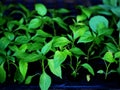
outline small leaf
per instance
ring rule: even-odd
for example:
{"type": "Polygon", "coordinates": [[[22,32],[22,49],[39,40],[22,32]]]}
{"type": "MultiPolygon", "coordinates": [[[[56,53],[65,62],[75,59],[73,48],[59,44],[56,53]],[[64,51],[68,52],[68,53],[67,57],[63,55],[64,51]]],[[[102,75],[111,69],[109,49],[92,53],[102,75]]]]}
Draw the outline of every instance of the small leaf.
{"type": "Polygon", "coordinates": [[[108,20],[103,16],[97,15],[99,16],[95,16],[90,19],[89,24],[91,29],[95,32],[97,32],[98,26],[99,24],[103,23],[103,25],[107,28],[108,28],[108,24],[109,24],[108,20]]]}
{"type": "Polygon", "coordinates": [[[95,33],[93,36],[90,31],[88,31],[83,34],[85,35],[82,35],[79,39],[77,43],[87,43],[93,41],[95,38],[95,33]]]}
{"type": "Polygon", "coordinates": [[[44,38],[48,37],[52,37],[52,35],[40,29],[41,30],[37,30],[36,35],[37,36],[44,37],[44,38]]]}
{"type": "Polygon", "coordinates": [[[5,35],[9,40],[13,40],[15,36],[12,32],[6,32],[4,33],[5,35]]]}
{"type": "Polygon", "coordinates": [[[52,46],[53,40],[52,40],[46,44],[42,47],[41,51],[44,55],[48,53],[50,50],[52,46]]]}
{"type": "Polygon", "coordinates": [[[54,62],[55,68],[59,66],[64,62],[67,57],[67,54],[63,51],[64,52],[58,51],[56,51],[54,55],[54,62]]]}
{"type": "Polygon", "coordinates": [[[120,32],[120,19],[117,24],[117,28],[120,32]]]}
{"type": "Polygon", "coordinates": [[[3,66],[4,65],[3,62],[0,66],[0,83],[4,83],[6,80],[6,72],[3,66]]]}
{"type": "Polygon", "coordinates": [[[91,80],[90,75],[86,75],[87,82],[89,82],[91,80]]]}
{"type": "Polygon", "coordinates": [[[114,53],[115,52],[117,51],[117,47],[112,43],[108,42],[110,43],[105,43],[107,48],[107,50],[108,50],[114,53]]]}
{"type": "Polygon", "coordinates": [[[77,47],[74,47],[69,50],[74,54],[78,56],[82,55],[86,55],[85,54],[81,49],[77,47]]]}
{"type": "Polygon", "coordinates": [[[80,22],[83,21],[87,19],[87,16],[84,14],[80,14],[82,15],[77,15],[76,20],[78,21],[76,22],[80,22]]]}
{"type": "Polygon", "coordinates": [[[28,63],[21,60],[19,62],[19,68],[20,72],[22,75],[24,79],[25,79],[28,68],[28,63]]]}
{"type": "Polygon", "coordinates": [[[60,65],[56,67],[55,66],[54,60],[53,59],[49,59],[48,62],[48,63],[50,70],[52,73],[60,78],[62,78],[62,73],[61,66],[60,65]]]}
{"type": "Polygon", "coordinates": [[[97,73],[102,74],[106,73],[102,70],[98,70],[97,73]]]}
{"type": "Polygon", "coordinates": [[[94,76],[94,71],[92,67],[87,63],[85,63],[81,65],[86,69],[94,76]]]}
{"type": "Polygon", "coordinates": [[[116,16],[120,18],[120,7],[115,7],[110,10],[116,15],[116,16]]]}
{"type": "Polygon", "coordinates": [[[120,51],[119,51],[115,53],[115,58],[120,58],[120,51]]]}
{"type": "Polygon", "coordinates": [[[17,44],[21,44],[28,43],[30,39],[26,36],[24,35],[20,36],[18,36],[15,40],[15,41],[17,44]]]}
{"type": "Polygon", "coordinates": [[[63,18],[58,17],[54,17],[56,18],[53,18],[53,22],[54,21],[61,27],[66,30],[68,30],[67,25],[62,19],[63,18]]]}
{"type": "Polygon", "coordinates": [[[46,15],[47,11],[47,8],[42,4],[35,4],[35,9],[39,15],[43,16],[46,15]]]}
{"type": "Polygon", "coordinates": [[[28,24],[28,28],[31,29],[35,29],[41,26],[42,23],[40,19],[38,18],[33,18],[35,19],[31,19],[30,23],[28,24]]]}
{"type": "Polygon", "coordinates": [[[113,53],[109,51],[107,52],[106,52],[102,59],[110,63],[112,63],[116,62],[114,58],[113,57],[113,53]]]}
{"type": "Polygon", "coordinates": [[[25,79],[25,84],[30,84],[32,80],[33,76],[27,76],[26,81],[25,79]]]}
{"type": "Polygon", "coordinates": [[[70,43],[70,41],[65,37],[55,37],[53,40],[53,46],[56,47],[63,47],[70,43]]]}
{"type": "Polygon", "coordinates": [[[41,90],[48,90],[51,84],[51,78],[45,71],[41,74],[39,82],[39,87],[40,85],[41,90]]]}
{"type": "Polygon", "coordinates": [[[10,40],[8,38],[4,37],[3,37],[1,38],[0,39],[0,49],[3,50],[6,48],[7,48],[8,44],[9,46],[10,40]]]}

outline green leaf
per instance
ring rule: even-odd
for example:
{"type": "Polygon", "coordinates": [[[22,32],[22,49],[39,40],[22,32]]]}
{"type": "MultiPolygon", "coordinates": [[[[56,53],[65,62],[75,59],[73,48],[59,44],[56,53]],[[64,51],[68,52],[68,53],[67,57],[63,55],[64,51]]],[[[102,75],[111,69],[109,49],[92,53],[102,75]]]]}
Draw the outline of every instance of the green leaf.
{"type": "Polygon", "coordinates": [[[4,83],[6,80],[6,72],[3,66],[4,65],[3,62],[0,66],[0,83],[4,83]]]}
{"type": "Polygon", "coordinates": [[[28,46],[28,51],[32,52],[31,51],[39,50],[44,46],[38,42],[34,42],[36,43],[29,43],[28,46]]]}
{"type": "Polygon", "coordinates": [[[74,54],[78,56],[82,55],[86,55],[85,54],[81,49],[77,47],[74,47],[69,50],[74,54]]]}
{"type": "Polygon", "coordinates": [[[63,51],[64,52],[60,51],[56,51],[54,55],[54,62],[55,68],[59,66],[64,62],[67,57],[67,54],[63,51]]]}
{"type": "Polygon", "coordinates": [[[88,31],[83,34],[85,35],[82,35],[79,39],[77,43],[87,43],[93,41],[95,38],[95,34],[92,35],[90,31],[88,31]]]}
{"type": "Polygon", "coordinates": [[[47,8],[42,4],[35,4],[35,9],[39,15],[43,16],[46,15],[47,11],[47,8]]]}
{"type": "Polygon", "coordinates": [[[25,79],[25,84],[30,84],[32,80],[33,76],[27,76],[26,81],[25,79]]]}
{"type": "Polygon", "coordinates": [[[30,23],[28,24],[28,28],[31,29],[35,29],[40,27],[42,23],[40,19],[41,18],[33,18],[35,19],[31,19],[30,23]]]}
{"type": "Polygon", "coordinates": [[[97,73],[100,74],[104,74],[106,73],[102,70],[98,70],[97,73]]]}
{"type": "Polygon", "coordinates": [[[34,53],[28,54],[24,54],[23,52],[22,56],[23,54],[23,58],[21,55],[22,58],[20,59],[23,60],[25,62],[33,62],[44,59],[44,57],[41,53],[39,54],[34,53]]]}
{"type": "Polygon", "coordinates": [[[8,44],[9,46],[10,40],[8,38],[4,37],[3,37],[1,38],[0,39],[0,49],[3,50],[6,48],[7,48],[8,44]]]}
{"type": "Polygon", "coordinates": [[[56,17],[52,19],[54,20],[52,21],[54,21],[61,27],[66,30],[68,30],[67,25],[60,17],[56,17]]]}
{"type": "Polygon", "coordinates": [[[40,85],[41,90],[48,90],[51,84],[51,78],[45,71],[41,74],[39,82],[39,87],[40,85]]]}
{"type": "Polygon", "coordinates": [[[62,78],[62,73],[61,66],[60,65],[56,67],[55,68],[55,64],[53,59],[48,59],[48,63],[50,70],[52,73],[60,78],[62,78]]]}
{"type": "Polygon", "coordinates": [[[65,13],[69,13],[70,11],[69,10],[64,8],[61,8],[57,10],[57,12],[62,14],[65,13]]]}
{"type": "Polygon", "coordinates": [[[26,36],[24,35],[16,37],[15,42],[18,44],[23,44],[28,43],[30,39],[26,36]]]}
{"type": "Polygon", "coordinates": [[[21,73],[19,69],[20,68],[17,68],[14,76],[14,82],[19,81],[17,82],[22,83],[24,80],[25,79],[21,73]]]}
{"type": "Polygon", "coordinates": [[[114,58],[113,57],[113,53],[109,51],[107,52],[106,52],[102,59],[110,63],[112,63],[116,62],[114,58]]]}
{"type": "Polygon", "coordinates": [[[97,30],[100,23],[101,25],[101,23],[107,28],[108,28],[108,24],[109,24],[108,20],[103,16],[97,15],[99,16],[95,16],[90,19],[89,24],[91,29],[95,32],[97,32],[97,30]]]}
{"type": "Polygon", "coordinates": [[[19,68],[20,72],[22,75],[24,79],[25,79],[28,68],[28,63],[21,60],[19,62],[19,68]]]}
{"type": "Polygon", "coordinates": [[[91,16],[92,12],[89,8],[83,7],[81,7],[82,12],[89,18],[91,16]]]}
{"type": "Polygon", "coordinates": [[[117,28],[120,32],[120,19],[117,24],[117,28]]]}
{"type": "Polygon", "coordinates": [[[69,44],[71,42],[65,37],[55,37],[53,40],[53,46],[56,47],[63,47],[69,44]]]}
{"type": "Polygon", "coordinates": [[[116,6],[117,6],[117,1],[119,0],[103,0],[103,3],[107,5],[116,6]]]}
{"type": "Polygon", "coordinates": [[[44,37],[44,38],[48,37],[52,37],[52,35],[42,30],[37,30],[36,35],[37,36],[44,37]]]}
{"type": "Polygon", "coordinates": [[[120,58],[120,51],[119,51],[115,53],[115,58],[120,58]]]}
{"type": "Polygon", "coordinates": [[[114,45],[115,44],[108,42],[110,43],[105,43],[107,48],[107,50],[108,50],[114,53],[115,52],[119,49],[114,45]]]}
{"type": "Polygon", "coordinates": [[[76,22],[80,22],[83,21],[87,19],[87,16],[84,14],[80,14],[82,15],[77,15],[76,20],[78,21],[76,22]]]}
{"type": "Polygon", "coordinates": [[[120,17],[120,5],[119,7],[115,7],[110,10],[118,17],[120,17]]]}
{"type": "Polygon", "coordinates": [[[42,54],[44,54],[44,55],[48,53],[50,50],[52,46],[53,40],[51,40],[51,41],[44,45],[41,50],[42,54]]]}
{"type": "Polygon", "coordinates": [[[89,65],[91,64],[85,63],[81,65],[86,69],[94,76],[94,71],[92,67],[89,65]]]}
{"type": "Polygon", "coordinates": [[[4,33],[5,35],[9,40],[13,40],[15,36],[12,32],[6,32],[4,33]]]}

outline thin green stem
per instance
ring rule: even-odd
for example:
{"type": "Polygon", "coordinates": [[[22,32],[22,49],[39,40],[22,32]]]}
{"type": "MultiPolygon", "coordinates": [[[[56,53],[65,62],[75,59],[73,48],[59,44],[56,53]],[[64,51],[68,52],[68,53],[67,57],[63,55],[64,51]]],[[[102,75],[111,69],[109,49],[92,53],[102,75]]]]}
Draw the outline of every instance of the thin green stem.
{"type": "Polygon", "coordinates": [[[109,63],[106,68],[105,77],[106,80],[108,75],[110,65],[112,64],[110,63],[109,63]]]}
{"type": "Polygon", "coordinates": [[[94,45],[94,41],[90,47],[89,47],[87,55],[87,62],[89,60],[90,54],[91,51],[94,45]]]}

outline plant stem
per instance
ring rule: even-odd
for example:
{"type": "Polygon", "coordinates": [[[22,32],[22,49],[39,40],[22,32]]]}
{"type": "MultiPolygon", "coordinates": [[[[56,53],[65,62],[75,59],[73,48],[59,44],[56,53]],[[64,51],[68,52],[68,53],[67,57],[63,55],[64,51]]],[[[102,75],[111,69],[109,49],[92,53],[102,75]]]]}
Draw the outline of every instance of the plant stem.
{"type": "Polygon", "coordinates": [[[106,79],[107,79],[109,68],[111,64],[110,62],[106,67],[105,78],[106,79]]]}
{"type": "Polygon", "coordinates": [[[42,59],[42,71],[44,72],[45,71],[44,64],[44,59],[42,59]]]}
{"type": "Polygon", "coordinates": [[[90,54],[91,51],[93,46],[94,46],[94,41],[90,47],[89,46],[87,57],[87,62],[89,60],[90,54]]]}

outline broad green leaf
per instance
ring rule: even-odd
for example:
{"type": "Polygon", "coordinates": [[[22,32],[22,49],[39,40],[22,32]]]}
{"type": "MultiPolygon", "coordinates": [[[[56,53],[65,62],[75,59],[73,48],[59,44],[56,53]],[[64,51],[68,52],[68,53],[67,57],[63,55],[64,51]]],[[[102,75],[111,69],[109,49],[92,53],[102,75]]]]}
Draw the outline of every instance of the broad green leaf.
{"type": "Polygon", "coordinates": [[[116,16],[120,18],[120,5],[119,7],[115,7],[110,10],[116,15],[116,16]]]}
{"type": "Polygon", "coordinates": [[[16,37],[15,41],[16,43],[17,44],[21,44],[28,43],[30,39],[26,36],[24,35],[16,37]]]}
{"type": "Polygon", "coordinates": [[[97,15],[99,16],[95,16],[90,19],[89,24],[91,29],[95,32],[97,32],[97,31],[99,24],[103,23],[106,28],[108,28],[108,24],[109,24],[108,20],[103,16],[97,15]]]}
{"type": "Polygon", "coordinates": [[[28,67],[28,63],[21,60],[19,62],[19,68],[20,72],[22,75],[25,80],[25,78],[27,73],[28,67]]]}
{"type": "Polygon", "coordinates": [[[91,64],[85,63],[81,65],[86,69],[94,76],[95,74],[94,73],[94,69],[89,65],[91,64]]]}
{"type": "Polygon", "coordinates": [[[66,30],[68,30],[67,25],[60,17],[56,17],[52,19],[54,20],[52,21],[54,21],[61,27],[66,30]]]}
{"type": "Polygon", "coordinates": [[[90,31],[88,31],[83,34],[85,35],[82,35],[79,39],[77,43],[87,43],[93,41],[95,38],[95,34],[92,35],[90,31]]]}
{"type": "Polygon", "coordinates": [[[3,66],[4,65],[3,62],[0,66],[0,83],[4,83],[6,80],[6,72],[3,66]]]}
{"type": "Polygon", "coordinates": [[[108,42],[110,43],[104,43],[106,44],[106,48],[110,51],[114,53],[115,52],[119,49],[114,45],[115,44],[108,42]]]}
{"type": "Polygon", "coordinates": [[[10,40],[8,38],[4,37],[3,37],[1,38],[0,39],[0,49],[3,50],[6,48],[7,48],[8,44],[9,46],[10,40]]]}
{"type": "Polygon", "coordinates": [[[84,33],[88,30],[90,29],[86,26],[85,26],[83,27],[82,27],[78,29],[75,31],[73,31],[73,35],[74,39],[76,39],[81,36],[85,34],[84,33]]]}
{"type": "Polygon", "coordinates": [[[45,55],[46,54],[49,52],[52,46],[53,40],[51,40],[51,41],[47,43],[42,47],[41,52],[41,53],[45,55]]]}
{"type": "Polygon", "coordinates": [[[103,3],[106,5],[117,6],[117,1],[119,0],[103,0],[103,3]]]}
{"type": "Polygon", "coordinates": [[[41,89],[42,90],[48,90],[51,84],[51,77],[44,71],[41,75],[39,81],[39,86],[41,89]]]}
{"type": "Polygon", "coordinates": [[[48,63],[50,70],[52,73],[60,78],[62,78],[62,73],[61,66],[60,65],[56,67],[55,68],[55,64],[53,59],[48,59],[48,63]]]}
{"type": "Polygon", "coordinates": [[[78,21],[76,22],[80,22],[83,21],[87,19],[87,16],[84,14],[80,14],[82,15],[77,15],[76,20],[78,21]]]}
{"type": "Polygon", "coordinates": [[[5,57],[0,54],[0,65],[5,61],[5,57]]]}
{"type": "Polygon", "coordinates": [[[23,44],[19,47],[19,51],[24,52],[26,51],[28,46],[26,45],[28,44],[23,44]]]}
{"type": "Polygon", "coordinates": [[[52,37],[52,35],[42,30],[37,30],[36,35],[37,36],[44,37],[44,38],[48,37],[52,37]]]}
{"type": "Polygon", "coordinates": [[[78,56],[82,55],[86,55],[85,54],[81,49],[77,47],[74,47],[69,50],[74,54],[78,56]]]}
{"type": "Polygon", "coordinates": [[[43,16],[46,15],[47,11],[47,8],[42,4],[35,4],[35,9],[39,15],[43,16]]]}
{"type": "Polygon", "coordinates": [[[25,84],[30,84],[32,80],[33,76],[27,76],[26,81],[25,79],[25,84]]]}
{"type": "Polygon", "coordinates": [[[104,71],[100,69],[100,70],[97,71],[98,74],[105,74],[105,72],[104,71]]]}
{"type": "Polygon", "coordinates": [[[120,58],[120,51],[119,51],[115,53],[115,58],[120,58]]]}
{"type": "Polygon", "coordinates": [[[40,42],[37,42],[33,43],[29,43],[28,46],[28,51],[29,51],[32,52],[30,51],[40,50],[43,46],[43,44],[38,43],[40,42]]]}
{"type": "Polygon", "coordinates": [[[31,29],[35,29],[40,27],[42,23],[40,19],[41,18],[33,18],[35,19],[31,19],[30,23],[28,24],[28,28],[31,29]]]}
{"type": "Polygon", "coordinates": [[[44,59],[44,56],[41,54],[32,53],[30,54],[23,54],[24,57],[20,60],[23,60],[25,62],[33,62],[44,59]]]}
{"type": "Polygon", "coordinates": [[[13,40],[15,36],[12,32],[6,32],[4,33],[5,35],[9,40],[13,40]]]}
{"type": "Polygon", "coordinates": [[[109,51],[107,52],[106,52],[102,59],[110,63],[112,63],[116,62],[114,58],[113,57],[113,53],[109,51]]]}
{"type": "Polygon", "coordinates": [[[67,57],[67,54],[63,51],[64,52],[60,51],[56,51],[54,55],[54,62],[55,68],[59,66],[64,62],[67,57]]]}
{"type": "Polygon", "coordinates": [[[65,37],[57,37],[53,39],[53,46],[56,47],[63,47],[69,44],[71,42],[65,37]]]}

